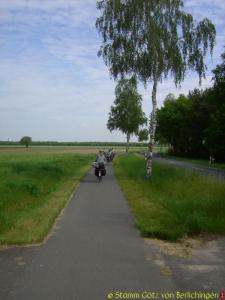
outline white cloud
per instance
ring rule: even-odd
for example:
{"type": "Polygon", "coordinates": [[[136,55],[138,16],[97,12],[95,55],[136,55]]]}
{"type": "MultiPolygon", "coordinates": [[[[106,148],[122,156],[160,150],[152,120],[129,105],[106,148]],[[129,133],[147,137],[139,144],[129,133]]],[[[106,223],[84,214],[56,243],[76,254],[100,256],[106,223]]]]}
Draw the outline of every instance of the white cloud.
{"type": "Polygon", "coordinates": [[[94,1],[92,0],[88,0],[82,1],[84,0],[7,0],[5,1],[1,1],[0,4],[0,8],[3,9],[15,9],[24,8],[37,9],[41,10],[42,9],[47,10],[51,10],[57,8],[76,8],[81,6],[86,9],[89,5],[93,5],[94,1]]]}
{"type": "Polygon", "coordinates": [[[29,127],[29,134],[35,139],[47,139],[60,140],[64,139],[85,140],[105,140],[100,136],[107,136],[105,125],[106,123],[105,117],[107,116],[112,99],[113,89],[113,82],[107,80],[101,83],[90,82],[86,87],[71,84],[66,81],[60,69],[56,70],[57,74],[53,79],[52,72],[43,72],[42,68],[37,64],[20,64],[9,61],[0,61],[2,73],[0,75],[1,88],[0,89],[1,100],[0,107],[0,138],[8,137],[18,139],[27,132],[29,127]],[[95,130],[91,127],[93,123],[95,130]]]}
{"type": "MultiPolygon", "coordinates": [[[[114,98],[114,90],[115,84],[110,78],[108,69],[97,55],[101,40],[95,29],[95,20],[98,13],[95,7],[97,2],[93,0],[0,0],[0,38],[1,42],[0,55],[0,139],[18,139],[23,135],[28,134],[37,140],[49,139],[54,140],[122,140],[123,136],[119,133],[110,134],[106,128],[106,124],[109,110],[114,98]]],[[[184,0],[185,8],[193,13],[196,18],[209,17],[216,24],[218,31],[217,44],[214,55],[214,65],[210,65],[209,70],[218,63],[224,42],[225,30],[224,12],[225,0],[202,0],[196,1],[184,0]]],[[[198,87],[198,78],[194,75],[187,77],[180,89],[176,89],[172,81],[168,80],[159,85],[157,97],[160,107],[166,95],[171,92],[177,95],[181,93],[187,94],[189,90],[198,87]]],[[[151,84],[146,91],[140,84],[140,92],[143,96],[143,105],[145,110],[148,115],[151,109],[151,84]]],[[[207,81],[203,81],[203,88],[211,85],[211,73],[207,72],[207,81]]]]}
{"type": "Polygon", "coordinates": [[[2,0],[0,3],[0,11],[1,21],[12,21],[12,20],[21,22],[21,24],[28,24],[39,23],[44,20],[52,22],[57,22],[58,24],[68,26],[68,22],[75,27],[81,24],[89,24],[89,20],[94,20],[98,13],[95,9],[96,5],[94,0],[84,0],[86,1],[78,0],[2,0]]]}

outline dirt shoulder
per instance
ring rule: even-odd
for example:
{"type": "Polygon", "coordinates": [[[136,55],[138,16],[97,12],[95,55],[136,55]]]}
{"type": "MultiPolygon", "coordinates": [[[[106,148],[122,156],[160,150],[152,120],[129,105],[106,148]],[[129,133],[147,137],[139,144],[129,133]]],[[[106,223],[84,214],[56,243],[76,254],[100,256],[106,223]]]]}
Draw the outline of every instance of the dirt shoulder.
{"type": "Polygon", "coordinates": [[[176,287],[179,287],[179,291],[188,292],[194,291],[207,293],[220,293],[221,290],[224,290],[225,284],[225,237],[207,236],[201,236],[194,238],[184,238],[176,242],[168,242],[155,239],[145,239],[146,247],[150,249],[155,248],[155,257],[151,257],[159,267],[161,271],[161,273],[170,278],[176,287]]]}

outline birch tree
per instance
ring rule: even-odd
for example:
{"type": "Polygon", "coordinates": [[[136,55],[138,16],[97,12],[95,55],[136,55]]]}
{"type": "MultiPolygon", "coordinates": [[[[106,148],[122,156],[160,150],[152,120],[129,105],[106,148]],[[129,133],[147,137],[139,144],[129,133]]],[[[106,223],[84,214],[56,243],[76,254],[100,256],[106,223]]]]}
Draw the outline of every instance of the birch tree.
{"type": "Polygon", "coordinates": [[[135,79],[126,80],[128,79],[124,79],[119,81],[115,89],[115,96],[114,105],[111,107],[108,120],[107,127],[110,131],[117,129],[123,132],[126,136],[127,143],[126,144],[126,152],[128,152],[130,139],[131,135],[138,135],[139,127],[146,124],[147,120],[143,111],[142,110],[142,99],[141,95],[137,91],[137,85],[135,79]]]}
{"type": "Polygon", "coordinates": [[[141,129],[138,134],[138,141],[141,142],[149,140],[148,139],[148,129],[146,128],[142,129],[141,129]]]}
{"type": "Polygon", "coordinates": [[[198,73],[200,81],[205,75],[206,66],[204,60],[208,50],[212,53],[215,42],[216,31],[214,26],[210,20],[206,18],[198,22],[193,19],[192,15],[184,11],[182,0],[102,0],[97,2],[97,7],[101,13],[96,22],[96,26],[103,39],[98,55],[103,57],[104,61],[109,68],[110,72],[114,79],[132,76],[146,85],[152,82],[152,111],[149,120],[149,143],[146,167],[146,174],[148,178],[152,176],[152,156],[155,139],[157,102],[156,97],[158,84],[168,76],[172,77],[176,85],[180,84],[184,80],[186,72],[189,69],[198,73]]]}

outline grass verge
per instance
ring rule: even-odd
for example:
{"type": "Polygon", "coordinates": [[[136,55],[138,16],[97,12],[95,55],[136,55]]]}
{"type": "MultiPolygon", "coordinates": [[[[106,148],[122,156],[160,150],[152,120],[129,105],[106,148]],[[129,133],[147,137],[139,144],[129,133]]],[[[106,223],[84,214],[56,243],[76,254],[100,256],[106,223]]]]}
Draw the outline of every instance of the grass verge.
{"type": "Polygon", "coordinates": [[[150,237],[156,237],[169,240],[175,240],[186,235],[192,236],[201,233],[225,234],[225,186],[224,182],[192,172],[188,170],[178,169],[158,163],[153,163],[153,177],[151,181],[145,179],[145,160],[141,157],[130,154],[119,156],[114,163],[116,175],[123,191],[135,216],[136,224],[143,236],[150,237]]]}
{"type": "Polygon", "coordinates": [[[74,155],[70,154],[56,155],[13,154],[7,155],[5,154],[0,156],[0,245],[41,243],[48,233],[60,212],[67,202],[74,189],[81,179],[87,172],[93,159],[93,155],[74,155]]]}

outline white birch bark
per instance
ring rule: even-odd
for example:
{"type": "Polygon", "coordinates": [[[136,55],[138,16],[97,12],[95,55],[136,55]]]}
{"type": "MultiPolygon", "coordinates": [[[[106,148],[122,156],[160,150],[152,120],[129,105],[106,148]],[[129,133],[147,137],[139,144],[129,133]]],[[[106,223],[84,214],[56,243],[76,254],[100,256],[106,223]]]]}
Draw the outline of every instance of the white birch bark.
{"type": "Polygon", "coordinates": [[[158,80],[156,79],[154,79],[152,93],[152,112],[151,112],[149,128],[150,139],[148,147],[148,150],[146,162],[146,174],[147,178],[151,178],[152,174],[152,169],[153,153],[153,149],[155,142],[155,141],[156,121],[156,116],[157,102],[156,98],[157,86],[158,80]]]}
{"type": "Polygon", "coordinates": [[[129,148],[130,134],[127,134],[127,138],[126,149],[126,153],[128,153],[129,148]]]}

